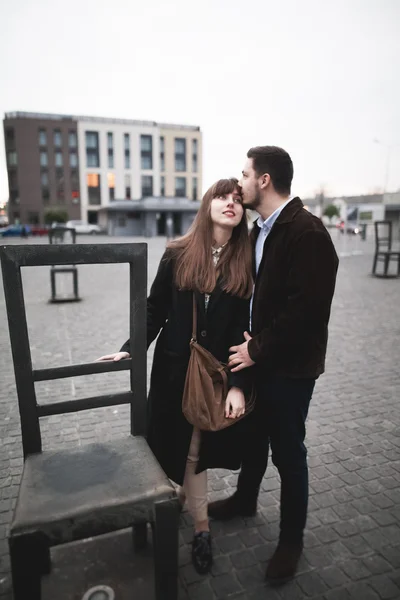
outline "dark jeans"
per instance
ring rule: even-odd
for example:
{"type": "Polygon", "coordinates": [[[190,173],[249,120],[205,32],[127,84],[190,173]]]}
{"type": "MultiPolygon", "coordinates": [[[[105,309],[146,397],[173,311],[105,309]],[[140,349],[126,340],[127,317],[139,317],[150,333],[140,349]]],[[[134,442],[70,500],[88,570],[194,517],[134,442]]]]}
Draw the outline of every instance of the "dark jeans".
{"type": "Polygon", "coordinates": [[[280,540],[286,542],[302,542],[306,521],[308,501],[308,480],[307,451],[304,444],[305,432],[305,423],[315,383],[315,379],[294,379],[266,377],[260,380],[257,386],[257,407],[249,418],[249,434],[238,483],[238,493],[244,497],[251,498],[258,494],[259,488],[267,467],[269,446],[271,446],[273,463],[279,471],[281,482],[281,507],[280,540]]]}

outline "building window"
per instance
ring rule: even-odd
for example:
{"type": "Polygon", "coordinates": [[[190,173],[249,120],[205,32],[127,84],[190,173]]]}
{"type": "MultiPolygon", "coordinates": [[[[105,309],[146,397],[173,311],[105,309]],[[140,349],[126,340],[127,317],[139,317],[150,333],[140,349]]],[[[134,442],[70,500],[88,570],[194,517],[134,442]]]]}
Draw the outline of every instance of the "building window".
{"type": "Polygon", "coordinates": [[[141,182],[142,193],[142,197],[153,196],[153,176],[149,175],[142,175],[141,182]]]}
{"type": "Polygon", "coordinates": [[[41,174],[41,183],[42,187],[48,187],[49,185],[49,179],[47,171],[43,171],[41,174]]]}
{"type": "Polygon", "coordinates": [[[175,172],[186,172],[186,138],[175,138],[175,172]]]}
{"type": "Polygon", "coordinates": [[[45,188],[43,188],[42,191],[42,199],[44,204],[48,204],[50,200],[50,197],[49,190],[45,188]]]}
{"type": "Polygon", "coordinates": [[[192,169],[193,173],[198,171],[198,140],[193,138],[192,143],[192,169]]]}
{"type": "Polygon", "coordinates": [[[165,196],[165,176],[161,176],[160,187],[161,192],[161,196],[165,196]]]}
{"type": "Polygon", "coordinates": [[[176,177],[175,180],[175,196],[178,197],[186,197],[186,178],[184,177],[176,177]]]}
{"type": "Polygon", "coordinates": [[[109,192],[109,200],[114,202],[115,198],[115,174],[109,172],[107,175],[108,186],[109,192]]]}
{"type": "Polygon", "coordinates": [[[70,176],[71,188],[72,202],[75,204],[79,204],[80,193],[79,192],[79,181],[78,172],[74,170],[71,170],[70,176]]]}
{"type": "Polygon", "coordinates": [[[197,177],[193,177],[192,182],[192,199],[194,200],[198,200],[198,181],[197,177]]]}
{"type": "Polygon", "coordinates": [[[96,173],[87,173],[87,177],[88,199],[89,205],[100,205],[101,203],[100,175],[96,173]]]}
{"type": "Polygon", "coordinates": [[[57,199],[59,203],[64,203],[65,199],[64,186],[64,174],[62,169],[56,169],[56,183],[57,195],[57,199]]]}
{"type": "Polygon", "coordinates": [[[28,212],[28,224],[37,225],[39,224],[39,213],[35,212],[28,212]]]}
{"type": "Polygon", "coordinates": [[[117,221],[118,223],[118,227],[126,227],[126,217],[124,216],[119,216],[117,221]]]}
{"type": "Polygon", "coordinates": [[[108,157],[108,167],[110,168],[114,168],[114,156],[113,137],[113,133],[108,131],[107,135],[107,139],[108,157]]]}
{"type": "Polygon", "coordinates": [[[87,166],[91,168],[100,166],[99,151],[99,136],[98,132],[85,131],[86,148],[86,152],[87,166]]]}
{"type": "Polygon", "coordinates": [[[55,153],[55,166],[58,167],[62,167],[63,165],[63,161],[62,152],[58,151],[56,152],[55,153]]]}
{"type": "Polygon", "coordinates": [[[15,133],[14,128],[11,128],[9,127],[5,129],[5,137],[6,141],[8,144],[12,144],[15,140],[15,133]]]}
{"type": "Polygon", "coordinates": [[[39,145],[42,146],[42,147],[47,145],[47,137],[46,130],[42,129],[39,129],[39,145]]]}
{"type": "Polygon", "coordinates": [[[125,199],[131,199],[131,178],[129,174],[125,174],[124,180],[125,190],[125,199]]]}
{"type": "Polygon", "coordinates": [[[164,137],[160,137],[160,169],[162,172],[165,171],[165,139],[164,137]]]}
{"type": "Polygon", "coordinates": [[[72,148],[72,149],[77,147],[77,135],[75,131],[70,131],[69,134],[69,147],[72,148]]]}
{"type": "Polygon", "coordinates": [[[43,167],[47,167],[48,165],[48,159],[47,152],[43,151],[41,152],[40,153],[40,166],[43,167]]]}
{"type": "Polygon", "coordinates": [[[17,153],[14,151],[9,151],[7,155],[7,161],[9,166],[16,166],[17,164],[17,153]]]}
{"type": "Polygon", "coordinates": [[[74,190],[78,191],[79,189],[79,181],[78,172],[74,170],[71,170],[70,177],[71,185],[71,189],[74,190]]]}
{"type": "Polygon", "coordinates": [[[70,167],[73,168],[77,168],[78,164],[78,160],[77,153],[75,152],[71,152],[70,155],[70,167]]]}
{"type": "Polygon", "coordinates": [[[17,187],[17,171],[13,169],[8,171],[9,188],[12,189],[16,189],[17,187]]]}
{"type": "Polygon", "coordinates": [[[124,134],[124,164],[126,169],[130,169],[130,135],[128,134],[124,134]]]}
{"type": "Polygon", "coordinates": [[[62,139],[61,132],[60,130],[54,130],[54,146],[57,147],[61,147],[62,143],[62,139]]]}
{"type": "Polygon", "coordinates": [[[152,147],[152,135],[141,135],[140,139],[141,147],[141,170],[150,170],[153,168],[152,147]]]}
{"type": "Polygon", "coordinates": [[[10,202],[13,204],[19,204],[19,193],[18,189],[15,189],[10,191],[10,202]]]}

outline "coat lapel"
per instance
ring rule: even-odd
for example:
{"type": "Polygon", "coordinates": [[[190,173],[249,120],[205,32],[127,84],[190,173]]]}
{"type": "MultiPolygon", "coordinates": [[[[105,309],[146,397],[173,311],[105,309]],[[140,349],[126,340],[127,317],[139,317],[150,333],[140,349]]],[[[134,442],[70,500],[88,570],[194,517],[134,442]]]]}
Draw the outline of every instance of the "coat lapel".
{"type": "MultiPolygon", "coordinates": [[[[215,288],[211,294],[210,297],[207,311],[207,315],[208,315],[213,312],[223,292],[223,290],[220,284],[219,280],[218,280],[215,288]]],[[[203,298],[204,300],[204,295],[203,298]]]]}
{"type": "Polygon", "coordinates": [[[202,319],[204,319],[205,313],[205,295],[197,291],[194,292],[196,298],[198,315],[199,314],[203,315],[202,316],[202,319]]]}

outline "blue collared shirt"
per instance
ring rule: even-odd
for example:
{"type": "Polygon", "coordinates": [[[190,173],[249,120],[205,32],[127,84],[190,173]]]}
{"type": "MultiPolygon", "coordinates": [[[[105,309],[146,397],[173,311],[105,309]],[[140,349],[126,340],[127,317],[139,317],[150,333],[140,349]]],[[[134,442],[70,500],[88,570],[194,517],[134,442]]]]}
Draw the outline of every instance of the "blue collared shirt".
{"type": "MultiPolygon", "coordinates": [[[[260,230],[259,234],[257,238],[255,249],[255,257],[256,275],[259,269],[263,254],[264,246],[265,241],[269,234],[275,222],[284,208],[285,208],[294,197],[295,196],[290,196],[287,201],[280,206],[263,222],[261,215],[256,222],[260,230]]],[[[253,301],[254,293],[254,287],[253,289],[253,294],[251,298],[250,309],[250,330],[251,328],[251,318],[253,301]]]]}
{"type": "Polygon", "coordinates": [[[275,222],[284,208],[294,197],[289,197],[287,201],[280,206],[264,221],[260,215],[257,221],[257,224],[260,229],[260,231],[256,242],[255,251],[256,275],[258,273],[259,267],[262,259],[264,246],[265,241],[275,222]]]}

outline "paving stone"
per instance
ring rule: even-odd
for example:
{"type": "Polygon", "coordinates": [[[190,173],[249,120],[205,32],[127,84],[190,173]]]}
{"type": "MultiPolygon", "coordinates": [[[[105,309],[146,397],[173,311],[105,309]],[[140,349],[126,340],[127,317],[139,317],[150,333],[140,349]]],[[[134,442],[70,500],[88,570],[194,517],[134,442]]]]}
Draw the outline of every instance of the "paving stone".
{"type": "Polygon", "coordinates": [[[236,574],[238,579],[242,586],[246,591],[254,589],[260,587],[265,587],[264,572],[259,565],[254,565],[249,567],[238,570],[236,574]]]}
{"type": "Polygon", "coordinates": [[[354,583],[350,585],[346,588],[350,594],[352,600],[379,600],[379,595],[375,592],[371,586],[364,582],[357,582],[359,583],[354,583]]]}
{"type": "Polygon", "coordinates": [[[331,566],[322,569],[318,572],[322,580],[326,583],[329,588],[334,588],[346,585],[350,581],[349,577],[344,573],[344,571],[337,566],[331,566]]]}
{"type": "Polygon", "coordinates": [[[224,598],[235,593],[242,591],[242,587],[233,574],[223,574],[211,579],[210,584],[217,598],[224,598]]]}
{"type": "Polygon", "coordinates": [[[382,557],[378,554],[373,555],[369,556],[362,559],[363,563],[369,571],[373,574],[380,574],[392,571],[392,567],[389,562],[382,557]]]}
{"type": "Polygon", "coordinates": [[[368,582],[379,595],[383,600],[396,599],[400,598],[400,588],[386,575],[383,574],[372,577],[368,582]]]}
{"type": "Polygon", "coordinates": [[[341,563],[339,563],[339,566],[345,573],[351,579],[356,581],[362,579],[369,577],[371,575],[371,571],[368,566],[365,562],[365,560],[352,558],[341,563]]]}
{"type": "Polygon", "coordinates": [[[322,595],[329,588],[317,572],[313,570],[313,572],[303,574],[297,577],[297,581],[299,585],[304,592],[308,596],[313,596],[322,595]]]}
{"type": "Polygon", "coordinates": [[[258,560],[253,552],[249,550],[244,551],[231,553],[230,555],[230,559],[234,567],[238,569],[241,569],[253,566],[253,565],[257,564],[258,560]]]}
{"type": "Polygon", "coordinates": [[[349,591],[344,588],[339,588],[341,589],[331,590],[329,592],[325,593],[324,598],[326,600],[351,600],[351,597],[349,591]]]}

